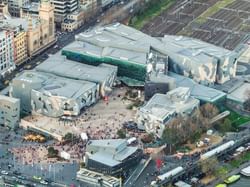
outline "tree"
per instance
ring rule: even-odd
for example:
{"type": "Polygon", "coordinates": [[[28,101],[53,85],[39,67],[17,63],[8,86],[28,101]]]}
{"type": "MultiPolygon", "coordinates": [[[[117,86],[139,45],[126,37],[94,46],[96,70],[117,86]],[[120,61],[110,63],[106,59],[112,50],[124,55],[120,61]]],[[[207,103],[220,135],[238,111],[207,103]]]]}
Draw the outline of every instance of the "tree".
{"type": "Polygon", "coordinates": [[[119,129],[117,132],[118,137],[122,139],[126,138],[126,131],[123,129],[119,129]]]}
{"type": "Polygon", "coordinates": [[[215,174],[216,170],[216,168],[219,164],[219,163],[216,157],[212,157],[204,160],[201,160],[199,163],[200,169],[201,167],[202,172],[208,175],[212,175],[215,174]]]}
{"type": "Polygon", "coordinates": [[[205,103],[207,104],[202,105],[200,108],[201,113],[204,118],[206,118],[210,119],[214,117],[219,114],[219,112],[218,108],[214,105],[210,103],[205,103]]]}
{"type": "Polygon", "coordinates": [[[166,127],[163,132],[162,137],[163,142],[164,142],[170,145],[170,154],[172,151],[172,146],[176,146],[179,142],[180,138],[178,135],[178,129],[170,127],[166,127]]]}
{"type": "Polygon", "coordinates": [[[225,118],[223,122],[223,123],[218,124],[217,126],[219,131],[223,133],[229,132],[233,130],[233,128],[231,120],[227,118],[225,118]]]}
{"type": "Polygon", "coordinates": [[[142,137],[141,140],[143,143],[149,143],[153,141],[154,141],[154,136],[151,132],[150,134],[147,134],[142,137]]]}
{"type": "Polygon", "coordinates": [[[75,135],[71,133],[69,133],[65,134],[65,136],[63,138],[63,139],[66,143],[70,142],[74,143],[74,142],[78,141],[78,139],[75,135]]]}
{"type": "Polygon", "coordinates": [[[59,156],[58,155],[58,150],[54,149],[54,147],[49,147],[48,150],[48,157],[51,158],[59,156]]]}

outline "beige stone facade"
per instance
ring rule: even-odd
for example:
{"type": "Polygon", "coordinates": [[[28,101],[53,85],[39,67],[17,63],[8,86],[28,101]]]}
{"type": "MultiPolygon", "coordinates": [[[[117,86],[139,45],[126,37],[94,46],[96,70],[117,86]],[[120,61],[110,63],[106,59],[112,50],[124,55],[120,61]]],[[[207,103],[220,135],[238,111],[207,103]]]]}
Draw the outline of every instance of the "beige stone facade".
{"type": "Polygon", "coordinates": [[[97,4],[97,0],[80,0],[81,4],[80,2],[80,6],[84,13],[84,20],[86,21],[90,19],[94,16],[96,16],[96,13],[101,10],[99,10],[97,4]]]}
{"type": "Polygon", "coordinates": [[[76,11],[71,14],[67,15],[67,19],[65,19],[61,26],[61,27],[63,31],[67,31],[71,32],[77,29],[83,25],[84,23],[84,11],[80,9],[76,11]]]}
{"type": "Polygon", "coordinates": [[[38,54],[51,45],[56,42],[55,32],[54,15],[54,6],[50,2],[46,0],[42,0],[39,6],[39,16],[31,16],[20,18],[14,18],[10,17],[6,8],[2,3],[0,9],[0,15],[2,15],[0,18],[1,22],[0,25],[0,29],[7,31],[10,30],[14,33],[14,43],[13,52],[14,50],[13,58],[16,65],[19,65],[26,61],[29,58],[38,54]]]}
{"type": "Polygon", "coordinates": [[[55,41],[55,35],[54,14],[54,9],[53,5],[49,2],[45,1],[43,1],[40,6],[39,15],[40,20],[33,18],[29,17],[28,20],[27,38],[27,42],[28,56],[32,56],[35,55],[44,48],[55,41]]]}
{"type": "Polygon", "coordinates": [[[8,11],[8,4],[2,3],[0,5],[0,15],[10,15],[8,11]]]}
{"type": "Polygon", "coordinates": [[[18,65],[22,64],[25,60],[26,61],[28,56],[27,55],[27,42],[26,33],[25,31],[21,31],[16,34],[15,33],[14,39],[15,55],[15,64],[18,65]]]}

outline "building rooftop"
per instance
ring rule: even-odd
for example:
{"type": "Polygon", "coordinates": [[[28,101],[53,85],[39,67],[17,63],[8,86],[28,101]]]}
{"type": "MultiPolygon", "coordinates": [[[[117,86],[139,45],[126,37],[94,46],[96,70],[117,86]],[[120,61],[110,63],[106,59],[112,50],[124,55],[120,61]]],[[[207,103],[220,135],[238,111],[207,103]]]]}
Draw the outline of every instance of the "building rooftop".
{"type": "Polygon", "coordinates": [[[19,102],[19,99],[11,97],[6,96],[4,95],[0,95],[0,101],[3,102],[1,101],[6,101],[11,103],[15,103],[19,102]]]}
{"type": "Polygon", "coordinates": [[[67,24],[75,22],[75,20],[71,19],[63,19],[65,20],[62,22],[67,24]]]}
{"type": "Polygon", "coordinates": [[[74,80],[60,77],[50,74],[42,72],[30,71],[24,71],[21,75],[15,78],[14,81],[28,82],[31,83],[35,84],[40,85],[38,89],[41,92],[43,92],[50,95],[59,96],[63,96],[69,98],[77,98],[82,94],[97,84],[80,80],[74,80]]]}
{"type": "MultiPolygon", "coordinates": [[[[29,22],[28,18],[8,18],[0,21],[0,25],[4,25],[10,27],[19,27],[21,26],[26,32],[28,29],[29,22]]],[[[38,19],[34,18],[30,18],[32,23],[32,27],[35,28],[36,28],[38,24],[40,24],[41,19],[40,22],[38,19]]]]}
{"type": "Polygon", "coordinates": [[[98,66],[93,66],[80,63],[66,59],[66,57],[61,55],[58,53],[54,55],[53,55],[45,61],[36,67],[37,72],[38,71],[50,73],[56,75],[79,80],[84,80],[93,82],[97,83],[101,83],[106,80],[109,76],[115,72],[117,72],[117,67],[112,65],[102,64],[98,66]]]}
{"type": "Polygon", "coordinates": [[[233,100],[237,102],[242,104],[246,101],[248,97],[247,96],[247,92],[250,92],[250,83],[244,82],[246,83],[242,83],[242,85],[241,85],[234,90],[230,93],[227,96],[228,99],[233,100]]]}
{"type": "Polygon", "coordinates": [[[186,37],[178,36],[169,36],[167,35],[162,38],[158,38],[152,37],[141,32],[133,28],[117,23],[118,24],[109,25],[104,27],[96,28],[80,34],[75,36],[78,42],[78,46],[76,43],[68,46],[65,49],[76,48],[83,53],[87,53],[92,54],[98,56],[103,56],[115,58],[128,60],[132,62],[144,64],[146,63],[146,53],[149,53],[151,48],[159,52],[169,56],[173,58],[177,55],[181,58],[185,58],[193,61],[193,62],[206,64],[214,61],[214,56],[219,58],[223,56],[232,55],[233,52],[196,39],[186,37]]]}
{"type": "Polygon", "coordinates": [[[192,186],[182,181],[179,181],[174,184],[176,187],[190,187],[192,186]]]}
{"type": "Polygon", "coordinates": [[[206,102],[215,102],[221,99],[227,95],[223,92],[197,83],[191,79],[181,75],[179,75],[175,73],[169,72],[169,76],[173,78],[175,78],[176,86],[177,87],[186,87],[190,88],[190,95],[195,98],[206,102]]]}
{"type": "Polygon", "coordinates": [[[202,53],[217,57],[217,58],[221,58],[232,54],[235,53],[231,51],[224,48],[219,47],[209,43],[193,38],[191,38],[183,36],[165,35],[161,40],[165,42],[166,44],[170,43],[178,48],[189,49],[194,50],[193,55],[197,55],[197,53],[202,53]]]}
{"type": "Polygon", "coordinates": [[[92,140],[88,142],[88,145],[99,147],[104,147],[108,149],[113,148],[111,149],[116,149],[122,144],[126,143],[126,140],[122,139],[106,139],[102,140],[92,140]]]}
{"type": "Polygon", "coordinates": [[[248,45],[244,45],[245,47],[242,53],[238,59],[239,62],[248,63],[250,62],[250,42],[248,45]]]}
{"type": "Polygon", "coordinates": [[[22,9],[27,10],[25,11],[36,12],[38,13],[39,12],[40,4],[41,3],[35,2],[30,2],[32,3],[23,6],[22,9]]]}
{"type": "Polygon", "coordinates": [[[100,178],[104,181],[105,185],[107,183],[111,185],[115,185],[120,184],[120,180],[117,178],[107,175],[106,175],[92,171],[88,170],[84,168],[81,168],[77,173],[77,178],[81,180],[82,179],[84,181],[88,181],[89,178],[93,183],[93,180],[97,182],[98,184],[98,179],[100,178]]]}
{"type": "Polygon", "coordinates": [[[127,141],[123,139],[109,139],[107,140],[92,140],[88,142],[87,147],[87,151],[92,149],[92,148],[96,151],[92,154],[89,154],[89,158],[98,162],[103,163],[108,166],[112,167],[119,164],[125,159],[134,153],[139,149],[136,147],[127,146],[127,141]]]}
{"type": "Polygon", "coordinates": [[[179,87],[175,89],[170,91],[165,94],[156,94],[148,101],[146,105],[140,108],[140,110],[144,113],[150,114],[157,117],[159,119],[165,119],[170,115],[177,113],[182,110],[183,112],[186,109],[190,108],[190,106],[194,106],[199,104],[199,100],[190,97],[190,89],[186,87],[179,87]]]}

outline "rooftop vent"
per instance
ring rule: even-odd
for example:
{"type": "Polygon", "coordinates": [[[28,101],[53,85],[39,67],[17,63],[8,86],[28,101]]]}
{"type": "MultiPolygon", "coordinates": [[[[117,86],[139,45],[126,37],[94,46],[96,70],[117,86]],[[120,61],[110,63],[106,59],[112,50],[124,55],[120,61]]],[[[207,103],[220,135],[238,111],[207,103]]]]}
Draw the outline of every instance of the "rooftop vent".
{"type": "Polygon", "coordinates": [[[103,42],[109,42],[110,40],[106,38],[101,37],[103,38],[99,37],[97,37],[96,40],[103,42]]]}
{"type": "MultiPolygon", "coordinates": [[[[89,38],[93,36],[93,34],[89,33],[81,33],[80,36],[87,38],[89,38]]],[[[77,37],[77,36],[76,35],[76,37],[77,37]]]]}
{"type": "Polygon", "coordinates": [[[184,36],[180,36],[178,37],[174,40],[179,41],[184,38],[182,37],[184,36]]]}

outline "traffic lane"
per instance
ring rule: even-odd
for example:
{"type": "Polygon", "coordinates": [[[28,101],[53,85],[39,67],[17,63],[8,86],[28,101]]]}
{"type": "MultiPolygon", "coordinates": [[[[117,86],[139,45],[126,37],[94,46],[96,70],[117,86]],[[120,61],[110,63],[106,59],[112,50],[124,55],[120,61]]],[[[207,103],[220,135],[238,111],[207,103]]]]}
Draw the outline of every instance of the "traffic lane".
{"type": "Polygon", "coordinates": [[[79,169],[79,164],[75,163],[52,163],[27,165],[23,165],[22,163],[19,163],[15,166],[23,175],[28,176],[32,178],[33,176],[37,176],[41,177],[45,179],[49,179],[55,182],[62,183],[69,185],[73,183],[75,184],[79,182],[76,181],[76,173],[79,169]]]}
{"type": "Polygon", "coordinates": [[[157,172],[156,165],[154,160],[152,160],[144,170],[141,174],[136,181],[133,182],[133,184],[127,184],[128,187],[133,187],[140,186],[142,185],[146,187],[146,186],[150,186],[151,182],[151,181],[155,180],[156,175],[154,174],[157,172]]]}

